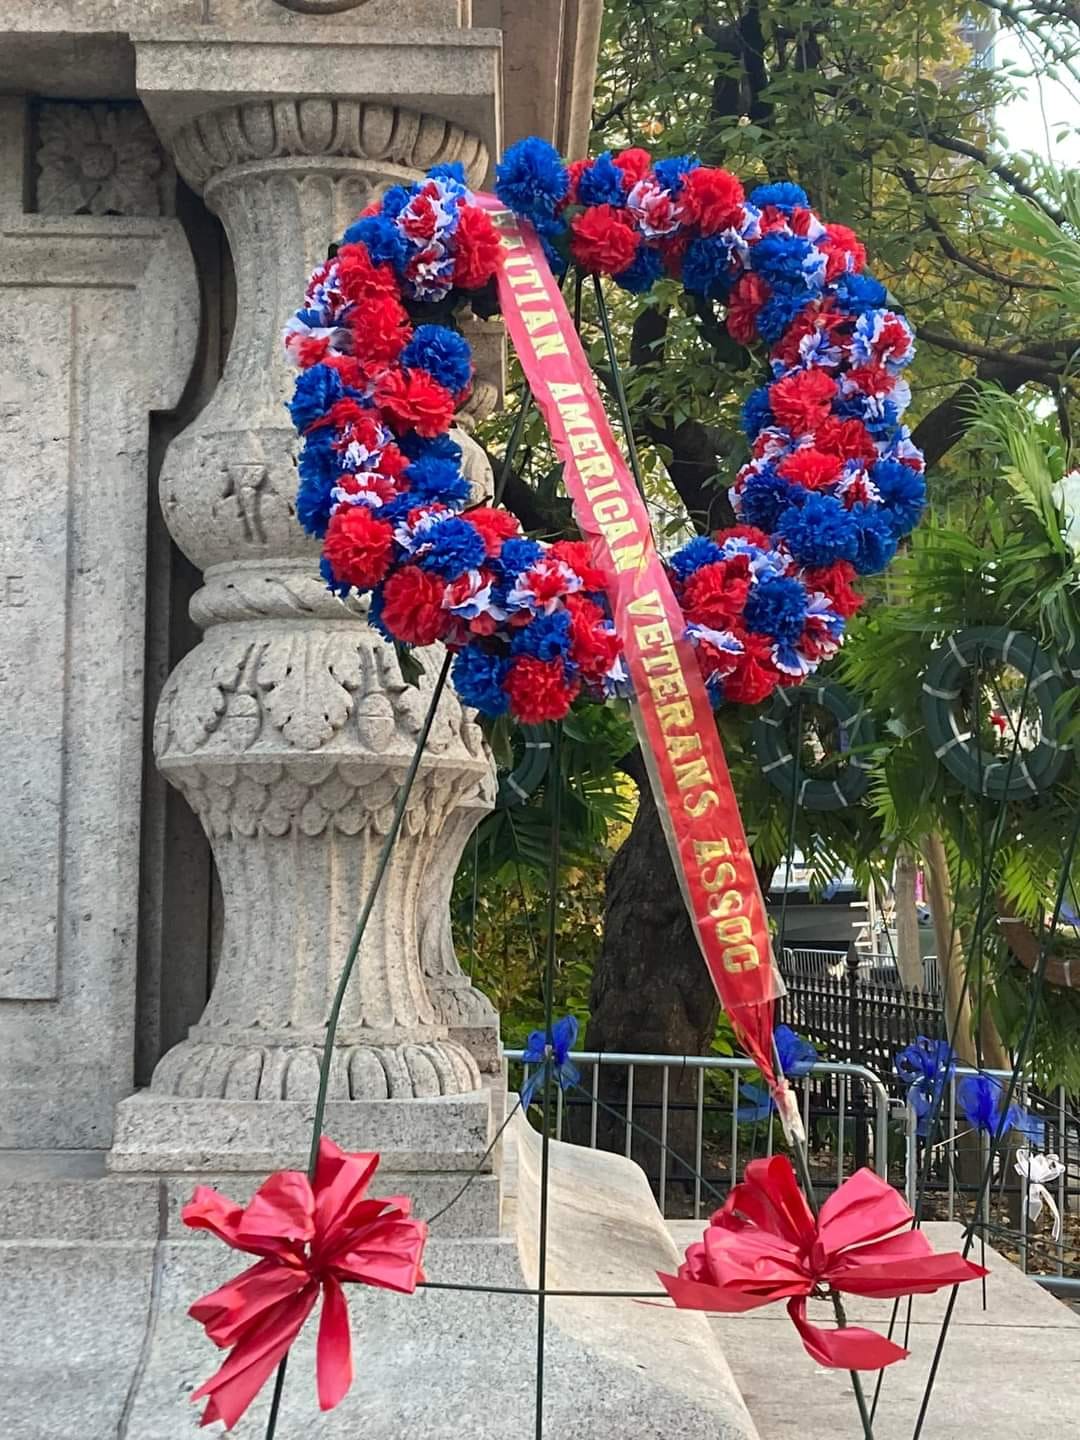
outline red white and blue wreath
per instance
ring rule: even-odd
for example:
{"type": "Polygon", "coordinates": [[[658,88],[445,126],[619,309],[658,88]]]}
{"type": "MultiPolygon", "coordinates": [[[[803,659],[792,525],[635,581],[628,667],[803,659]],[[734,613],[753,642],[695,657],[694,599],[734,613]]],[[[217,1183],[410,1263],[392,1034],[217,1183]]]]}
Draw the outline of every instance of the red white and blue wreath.
{"type": "MultiPolygon", "coordinates": [[[[864,265],[866,251],[850,228],[821,222],[795,183],[764,184],[746,196],[736,176],[683,156],[656,161],[640,148],[566,165],[548,143],[532,137],[512,147],[497,168],[497,195],[536,228],[556,274],[572,265],[640,294],[664,275],[678,277],[688,294],[722,304],[733,339],[765,348],[769,378],[746,398],[742,414],[752,456],[735,477],[730,496],[739,524],[686,544],[665,560],[713,702],[761,703],[779,686],[799,683],[836,651],[861,597],[852,582],[887,565],[924,505],[923,459],[901,418],[911,395],[902,374],[914,355],[913,332],[864,265]]],[[[370,594],[370,620],[388,639],[411,646],[442,642],[456,652],[451,678],[462,701],[490,716],[508,713],[527,725],[561,718],[577,698],[601,700],[623,691],[625,672],[600,577],[583,540],[545,544],[525,536],[505,508],[471,504],[460,448],[448,434],[474,375],[470,347],[452,325],[454,311],[467,303],[490,312],[500,239],[467,187],[460,165],[442,165],[412,187],[393,187],[350,226],[334,254],[314,272],[284,341],[300,372],[290,410],[303,442],[297,512],[304,529],[323,540],[322,572],[334,592],[370,594]]]]}

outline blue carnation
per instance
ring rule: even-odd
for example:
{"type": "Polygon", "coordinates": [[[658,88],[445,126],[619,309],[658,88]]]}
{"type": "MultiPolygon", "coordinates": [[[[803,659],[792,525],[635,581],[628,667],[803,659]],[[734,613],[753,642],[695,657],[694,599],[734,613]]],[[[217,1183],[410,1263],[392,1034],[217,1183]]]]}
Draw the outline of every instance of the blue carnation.
{"type": "Polygon", "coordinates": [[[778,342],[794,320],[813,297],[813,292],[805,286],[790,288],[776,288],[759,311],[756,322],[757,328],[763,339],[770,343],[778,342]]]}
{"type": "Polygon", "coordinates": [[[471,350],[467,341],[455,331],[445,326],[429,324],[418,326],[411,340],[401,353],[402,365],[424,369],[455,395],[469,384],[472,374],[471,350]]]}
{"type": "Polygon", "coordinates": [[[751,268],[775,287],[802,287],[804,283],[804,265],[810,257],[812,247],[808,239],[778,231],[767,233],[756,245],[751,247],[749,257],[751,268]]]}
{"type": "Polygon", "coordinates": [[[667,559],[667,566],[683,583],[701,566],[723,559],[723,552],[717,543],[706,536],[696,536],[667,559]]]}
{"type": "Polygon", "coordinates": [[[777,524],[777,533],[801,565],[814,567],[827,565],[839,560],[854,561],[859,543],[859,537],[854,518],[834,496],[809,493],[801,506],[791,508],[782,514],[777,524]]]}
{"type": "Polygon", "coordinates": [[[412,431],[397,440],[398,447],[413,461],[421,458],[450,460],[459,465],[462,458],[462,448],[446,434],[430,438],[425,438],[412,431]]]}
{"type": "Polygon", "coordinates": [[[370,592],[367,618],[369,624],[386,642],[398,644],[397,638],[388,630],[383,621],[382,616],[384,605],[384,593],[383,586],[379,585],[370,592]]]}
{"type": "Polygon", "coordinates": [[[568,259],[564,249],[557,248],[557,242],[563,242],[568,233],[568,226],[560,219],[536,219],[533,223],[549,266],[555,276],[561,279],[568,267],[568,259]]]}
{"type": "Polygon", "coordinates": [[[328,487],[336,483],[341,472],[339,452],[333,449],[334,432],[328,427],[322,427],[306,435],[299,457],[298,470],[301,481],[328,487]]]}
{"type": "Polygon", "coordinates": [[[883,506],[889,514],[894,532],[898,536],[908,533],[918,522],[925,504],[926,492],[925,481],[921,473],[895,460],[882,460],[874,464],[870,471],[870,477],[882,498],[883,506]]]}
{"type": "Polygon", "coordinates": [[[530,655],[545,661],[568,658],[571,641],[571,617],[568,611],[560,610],[549,615],[539,614],[529,624],[515,631],[511,644],[511,653],[530,655]]]}
{"type": "Polygon", "coordinates": [[[856,549],[852,559],[859,574],[866,574],[884,570],[894,557],[897,547],[897,539],[890,515],[878,506],[860,502],[852,507],[850,515],[855,528],[856,549]]]}
{"type": "Polygon", "coordinates": [[[700,161],[690,156],[683,155],[662,159],[654,165],[654,173],[659,186],[668,189],[676,195],[682,187],[683,178],[694,169],[699,168],[700,161]]]}
{"type": "Polygon", "coordinates": [[[383,195],[380,202],[381,212],[386,218],[395,219],[409,203],[417,186],[409,188],[398,185],[389,188],[383,195]]]}
{"type": "Polygon", "coordinates": [[[578,195],[580,203],[587,206],[606,204],[622,207],[626,202],[626,195],[623,188],[623,175],[619,167],[615,164],[609,151],[604,151],[580,175],[578,185],[578,195]]]}
{"type": "Polygon", "coordinates": [[[780,516],[789,508],[800,503],[808,493],[800,486],[791,484],[769,464],[748,477],[739,496],[739,516],[741,521],[770,533],[775,529],[780,516]]]}
{"type": "Polygon", "coordinates": [[[403,267],[406,256],[406,245],[393,220],[381,214],[362,218],[354,222],[345,233],[345,243],[362,243],[366,248],[372,261],[377,264],[387,262],[399,269],[403,267]]]}
{"type": "Polygon", "coordinates": [[[796,207],[809,208],[809,200],[805,191],[799,186],[791,182],[777,182],[757,187],[749,196],[750,202],[759,209],[771,206],[788,213],[796,207]]]}
{"type": "Polygon", "coordinates": [[[436,572],[448,579],[455,579],[470,570],[478,568],[485,559],[486,549],[483,537],[467,519],[455,516],[440,523],[430,534],[430,549],[420,556],[418,563],[424,569],[436,572]]]}
{"type": "Polygon", "coordinates": [[[741,413],[743,429],[752,442],[764,428],[775,424],[775,418],[771,410],[768,386],[761,386],[752,391],[743,404],[741,413]]]}
{"type": "Polygon", "coordinates": [[[470,490],[469,482],[461,472],[457,462],[437,456],[425,455],[410,463],[404,475],[409,485],[408,508],[425,503],[441,502],[452,507],[463,503],[469,498],[470,490]]]}
{"type": "Polygon", "coordinates": [[[320,559],[320,573],[328,589],[337,596],[343,599],[347,597],[353,587],[349,582],[338,580],[334,575],[327,558],[324,554],[320,559]]]}
{"type": "Polygon", "coordinates": [[[782,642],[795,643],[801,635],[804,627],[807,607],[807,593],[800,581],[792,577],[778,577],[764,580],[752,587],[746,601],[744,612],[746,625],[752,630],[769,635],[782,642]]]}
{"type": "Polygon", "coordinates": [[[686,291],[712,299],[726,297],[735,276],[732,264],[732,242],[724,236],[719,234],[706,237],[699,237],[691,241],[684,256],[682,272],[683,287],[686,291]]]}
{"type": "Polygon", "coordinates": [[[514,577],[531,568],[542,558],[544,552],[540,544],[528,538],[516,538],[512,537],[504,541],[496,563],[507,577],[514,577]]]}
{"type": "Polygon", "coordinates": [[[884,286],[870,275],[845,272],[837,278],[832,287],[835,296],[841,308],[851,314],[857,315],[883,306],[887,301],[887,293],[884,286]]]}
{"type": "Polygon", "coordinates": [[[632,264],[613,276],[615,283],[631,293],[642,293],[650,290],[661,275],[663,269],[661,257],[658,251],[644,244],[640,244],[632,264]]]}
{"type": "Polygon", "coordinates": [[[294,427],[301,433],[305,432],[311,424],[322,418],[330,407],[344,395],[345,388],[339,374],[333,367],[323,364],[317,364],[299,373],[296,379],[292,399],[287,405],[294,427]]]}
{"type": "Polygon", "coordinates": [[[317,479],[301,480],[298,487],[295,504],[296,516],[303,529],[309,534],[317,538],[322,538],[326,530],[334,503],[331,496],[333,482],[327,483],[317,479]]]}
{"type": "Polygon", "coordinates": [[[473,646],[468,646],[460,651],[453,664],[452,679],[455,690],[463,702],[484,714],[493,717],[506,713],[509,707],[509,698],[502,686],[509,667],[509,661],[496,655],[490,654],[473,646]]]}
{"type": "Polygon", "coordinates": [[[459,161],[452,161],[439,164],[431,168],[427,173],[430,179],[444,179],[453,181],[463,186],[468,185],[463,164],[459,161]]]}
{"type": "Polygon", "coordinates": [[[534,218],[550,217],[567,193],[569,185],[568,173],[557,151],[547,142],[535,136],[525,138],[509,148],[496,168],[496,194],[515,213],[534,218]]]}

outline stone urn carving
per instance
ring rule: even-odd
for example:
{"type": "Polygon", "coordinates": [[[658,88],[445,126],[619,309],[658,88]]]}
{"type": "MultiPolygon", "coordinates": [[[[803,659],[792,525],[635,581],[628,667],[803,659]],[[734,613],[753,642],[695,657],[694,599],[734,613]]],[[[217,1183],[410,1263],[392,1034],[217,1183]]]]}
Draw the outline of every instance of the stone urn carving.
{"type": "MultiPolygon", "coordinates": [[[[438,161],[460,160],[476,180],[488,162],[480,141],[455,125],[399,108],[322,99],[247,103],[200,116],[171,137],[178,168],[224,222],[237,272],[237,323],[223,378],[205,410],[170,446],[161,477],[161,501],[172,537],[206,576],[191,608],[205,638],[177,667],[164,689],[155,723],[156,763],[195,809],[212,844],[225,904],[222,958],[202,1021],[157,1065],[150,1089],[175,1096],[305,1100],[314,1094],[327,1011],[443,656],[436,646],[423,654],[420,685],[405,683],[392,648],[366,624],[361,603],[346,605],[328,593],[317,573],[317,549],[294,520],[295,440],[284,406],[294,377],[282,354],[280,334],[309,273],[353,216],[389,184],[407,181],[438,161]]],[[[443,696],[391,864],[368,928],[340,1020],[330,1098],[380,1099],[468,1092],[498,1060],[497,1016],[461,973],[450,940],[448,902],[453,873],[471,830],[494,801],[494,773],[479,730],[448,688],[443,696]]]]}

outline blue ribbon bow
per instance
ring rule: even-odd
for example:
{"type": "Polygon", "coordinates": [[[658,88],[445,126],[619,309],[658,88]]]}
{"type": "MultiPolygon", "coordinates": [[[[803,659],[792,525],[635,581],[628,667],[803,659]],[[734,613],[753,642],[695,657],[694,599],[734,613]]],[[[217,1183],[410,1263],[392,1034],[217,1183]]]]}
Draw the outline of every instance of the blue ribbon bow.
{"type": "Polygon", "coordinates": [[[579,1027],[577,1019],[571,1015],[555,1021],[552,1026],[550,1044],[545,1031],[535,1030],[530,1033],[523,1054],[524,1061],[535,1066],[520,1091],[522,1109],[527,1110],[542,1083],[549,1064],[559,1087],[564,1090],[580,1082],[580,1072],[568,1057],[578,1037],[579,1027]]]}

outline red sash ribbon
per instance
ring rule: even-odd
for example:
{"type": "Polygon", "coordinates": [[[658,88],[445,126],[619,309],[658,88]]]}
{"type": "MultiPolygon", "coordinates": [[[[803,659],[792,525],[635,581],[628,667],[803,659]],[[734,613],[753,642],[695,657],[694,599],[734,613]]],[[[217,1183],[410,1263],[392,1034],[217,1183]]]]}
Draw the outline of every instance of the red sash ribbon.
{"type": "Polygon", "coordinates": [[[490,196],[478,196],[501,234],[503,249],[497,281],[502,313],[521,364],[561,461],[576,520],[605,579],[605,586],[633,688],[632,713],[677,874],[710,975],[739,1040],[774,1090],[781,1084],[774,1067],[772,1037],[773,1001],[784,990],[773,960],[765,909],[713,713],[680,608],[654,545],[649,514],[609,426],[587,358],[535,232],[490,196]]]}

